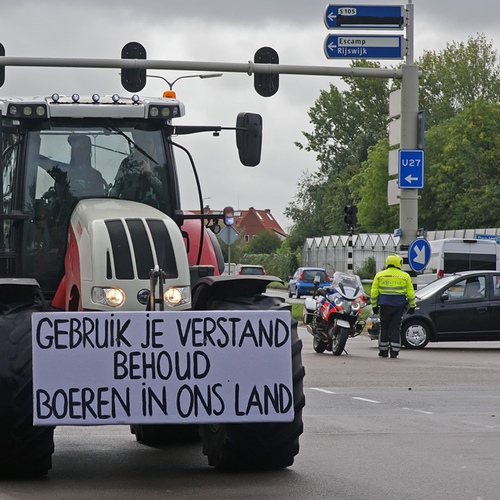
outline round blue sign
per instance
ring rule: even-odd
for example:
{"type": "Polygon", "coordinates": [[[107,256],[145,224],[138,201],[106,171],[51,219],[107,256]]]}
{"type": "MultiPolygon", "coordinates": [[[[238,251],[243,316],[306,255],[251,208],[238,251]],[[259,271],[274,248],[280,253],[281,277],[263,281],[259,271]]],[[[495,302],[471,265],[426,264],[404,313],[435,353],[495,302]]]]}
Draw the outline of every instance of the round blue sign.
{"type": "Polygon", "coordinates": [[[424,238],[417,238],[409,245],[408,254],[408,262],[412,270],[416,272],[421,272],[425,268],[428,263],[430,258],[431,250],[429,242],[424,238]]]}

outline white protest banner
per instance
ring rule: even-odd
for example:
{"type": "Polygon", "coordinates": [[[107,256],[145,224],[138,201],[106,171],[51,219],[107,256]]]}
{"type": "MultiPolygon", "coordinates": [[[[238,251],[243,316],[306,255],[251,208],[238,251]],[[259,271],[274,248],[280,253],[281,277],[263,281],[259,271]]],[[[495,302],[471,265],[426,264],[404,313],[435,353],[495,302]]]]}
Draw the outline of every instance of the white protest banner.
{"type": "Polygon", "coordinates": [[[281,422],[293,420],[293,400],[290,311],[171,311],[165,312],[70,312],[33,314],[33,388],[35,425],[90,425],[115,424],[281,422]]]}

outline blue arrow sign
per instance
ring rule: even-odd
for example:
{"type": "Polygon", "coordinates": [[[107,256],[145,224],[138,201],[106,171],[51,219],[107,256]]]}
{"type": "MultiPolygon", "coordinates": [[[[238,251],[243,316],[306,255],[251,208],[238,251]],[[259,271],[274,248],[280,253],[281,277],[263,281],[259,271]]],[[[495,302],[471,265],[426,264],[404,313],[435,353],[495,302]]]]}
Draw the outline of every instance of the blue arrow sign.
{"type": "Polygon", "coordinates": [[[405,24],[405,12],[403,6],[352,5],[328,5],[324,17],[325,24],[328,29],[402,29],[405,24]]]}
{"type": "Polygon", "coordinates": [[[325,40],[324,49],[326,57],[330,59],[334,58],[355,59],[401,59],[404,57],[403,44],[403,35],[328,35],[325,40]]]}
{"type": "Polygon", "coordinates": [[[401,189],[422,189],[424,186],[424,150],[406,150],[400,149],[398,152],[398,187],[401,189]]]}
{"type": "Polygon", "coordinates": [[[412,270],[416,272],[421,272],[426,266],[429,261],[431,252],[430,244],[426,239],[422,238],[417,238],[410,243],[408,250],[408,262],[412,270]]]}

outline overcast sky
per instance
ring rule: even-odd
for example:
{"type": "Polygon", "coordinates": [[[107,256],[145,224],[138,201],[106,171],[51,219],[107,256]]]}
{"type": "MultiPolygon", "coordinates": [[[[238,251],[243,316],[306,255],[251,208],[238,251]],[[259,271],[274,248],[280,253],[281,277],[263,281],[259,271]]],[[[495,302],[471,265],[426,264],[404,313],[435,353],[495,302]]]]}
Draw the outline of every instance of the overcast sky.
{"type": "MultiPolygon", "coordinates": [[[[333,66],[348,66],[349,61],[327,60],[322,49],[328,32],[324,24],[324,15],[328,2],[321,0],[99,0],[0,0],[2,23],[0,38],[8,56],[119,58],[122,46],[131,41],[142,42],[150,59],[247,63],[259,47],[270,46],[277,50],[282,64],[333,66]]],[[[297,183],[303,172],[314,172],[317,167],[314,153],[299,151],[293,141],[303,142],[302,131],[311,131],[307,112],[319,95],[320,89],[326,89],[329,83],[340,85],[340,78],[280,75],[280,89],[274,97],[264,98],[254,92],[252,76],[226,73],[222,78],[203,80],[196,78],[180,80],[173,88],[186,107],[186,116],[176,123],[233,126],[239,111],[258,112],[264,117],[264,141],[261,165],[254,168],[243,167],[239,162],[233,132],[223,132],[220,137],[203,134],[178,138],[178,142],[189,148],[195,159],[202,184],[205,203],[218,210],[228,204],[241,209],[252,207],[261,209],[269,208],[285,229],[291,224],[282,213],[296,193],[297,183]]],[[[414,0],[415,20],[415,56],[420,56],[424,50],[442,50],[447,42],[464,41],[480,32],[500,50],[499,0],[414,0]]],[[[72,94],[127,94],[121,86],[118,70],[18,68],[9,66],[1,95],[72,94]]],[[[184,208],[198,208],[194,184],[187,161],[178,155],[184,208]]],[[[152,77],[140,95],[161,95],[167,86],[160,80],[152,77]]],[[[346,5],[401,5],[405,3],[391,0],[381,2],[349,0],[346,5]]],[[[161,75],[171,81],[190,72],[160,71],[149,70],[149,74],[161,75]]],[[[388,66],[397,62],[385,61],[388,66]]]]}

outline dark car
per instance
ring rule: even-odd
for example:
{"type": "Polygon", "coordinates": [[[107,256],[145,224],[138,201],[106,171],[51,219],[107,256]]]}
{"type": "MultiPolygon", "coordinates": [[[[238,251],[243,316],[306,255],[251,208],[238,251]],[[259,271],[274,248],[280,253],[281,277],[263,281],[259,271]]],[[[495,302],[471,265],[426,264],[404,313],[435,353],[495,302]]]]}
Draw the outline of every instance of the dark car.
{"type": "MultiPolygon", "coordinates": [[[[404,314],[401,333],[403,345],[408,348],[423,348],[430,342],[457,341],[500,341],[500,271],[467,271],[441,278],[416,291],[416,309],[414,315],[404,314]]],[[[367,321],[367,327],[370,339],[378,339],[379,323],[378,316],[371,315],[367,321]]]]}
{"type": "Polygon", "coordinates": [[[302,295],[311,295],[315,289],[314,280],[315,276],[319,274],[320,280],[318,288],[330,286],[330,279],[325,269],[312,267],[302,267],[298,268],[289,282],[288,289],[290,299],[294,294],[297,299],[302,295]]]}
{"type": "Polygon", "coordinates": [[[239,264],[236,268],[236,274],[239,275],[266,275],[266,273],[264,267],[259,265],[255,265],[239,264]]]}

